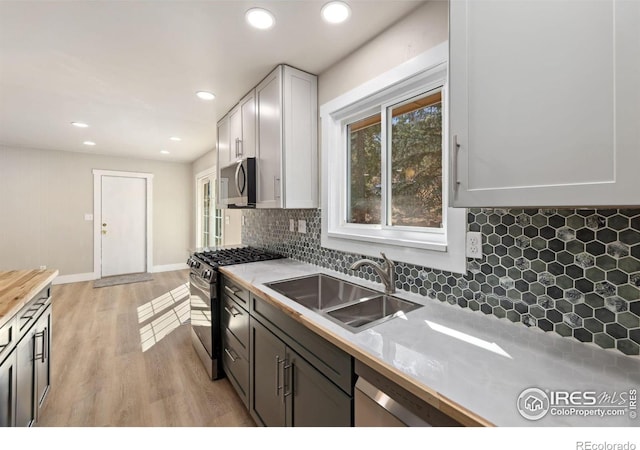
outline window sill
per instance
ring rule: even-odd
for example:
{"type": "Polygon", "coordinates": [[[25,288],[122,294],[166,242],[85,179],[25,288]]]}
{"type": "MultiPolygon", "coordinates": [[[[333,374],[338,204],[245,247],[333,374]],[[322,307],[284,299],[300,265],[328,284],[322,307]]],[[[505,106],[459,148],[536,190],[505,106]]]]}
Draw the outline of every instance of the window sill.
{"type": "Polygon", "coordinates": [[[408,239],[394,238],[372,235],[349,233],[345,233],[337,231],[329,231],[327,234],[328,237],[343,240],[350,240],[381,244],[413,248],[432,251],[442,252],[446,252],[448,247],[446,243],[429,242],[412,240],[408,239]]]}

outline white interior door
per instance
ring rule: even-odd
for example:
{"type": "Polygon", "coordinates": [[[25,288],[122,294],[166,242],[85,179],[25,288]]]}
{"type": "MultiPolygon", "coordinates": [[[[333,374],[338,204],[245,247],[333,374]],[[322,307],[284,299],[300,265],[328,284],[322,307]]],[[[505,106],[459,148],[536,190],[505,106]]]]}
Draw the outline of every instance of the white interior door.
{"type": "Polygon", "coordinates": [[[101,226],[102,230],[101,239],[102,268],[101,273],[102,277],[117,275],[146,272],[146,183],[145,178],[139,178],[103,175],[101,180],[102,190],[101,226]]]}

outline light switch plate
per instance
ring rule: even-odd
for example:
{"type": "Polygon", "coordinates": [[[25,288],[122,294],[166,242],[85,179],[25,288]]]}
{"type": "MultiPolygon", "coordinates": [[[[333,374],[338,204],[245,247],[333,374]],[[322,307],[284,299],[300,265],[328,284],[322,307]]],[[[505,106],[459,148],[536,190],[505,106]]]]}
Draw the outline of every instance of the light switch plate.
{"type": "Polygon", "coordinates": [[[295,221],[294,219],[290,219],[289,224],[289,231],[291,232],[295,232],[295,221]]]}
{"type": "Polygon", "coordinates": [[[306,220],[298,220],[298,232],[301,233],[306,233],[306,220]]]}
{"type": "Polygon", "coordinates": [[[482,258],[482,234],[479,232],[467,232],[466,239],[466,256],[470,258],[482,258]]]}
{"type": "Polygon", "coordinates": [[[93,214],[89,213],[85,213],[84,216],[84,220],[87,221],[93,221],[93,214]]]}
{"type": "Polygon", "coordinates": [[[225,216],[225,224],[230,224],[230,216],[225,216]]]}

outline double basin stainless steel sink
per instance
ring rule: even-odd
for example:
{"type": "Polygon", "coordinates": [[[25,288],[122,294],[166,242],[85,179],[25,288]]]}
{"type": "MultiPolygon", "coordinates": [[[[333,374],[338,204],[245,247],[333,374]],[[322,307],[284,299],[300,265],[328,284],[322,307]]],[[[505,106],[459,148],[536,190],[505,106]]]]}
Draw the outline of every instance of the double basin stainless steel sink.
{"type": "Polygon", "coordinates": [[[421,305],[391,296],[342,280],[323,274],[315,274],[307,276],[265,284],[270,288],[278,292],[303,306],[319,313],[346,329],[353,332],[360,331],[421,307],[421,305]]]}

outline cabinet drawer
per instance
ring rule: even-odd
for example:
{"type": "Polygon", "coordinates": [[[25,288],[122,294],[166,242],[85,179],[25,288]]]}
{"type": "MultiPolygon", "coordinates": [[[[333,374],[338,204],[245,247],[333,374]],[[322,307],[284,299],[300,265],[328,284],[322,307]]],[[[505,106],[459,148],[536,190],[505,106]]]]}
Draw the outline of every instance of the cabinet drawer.
{"type": "Polygon", "coordinates": [[[243,307],[243,308],[248,309],[249,305],[249,291],[225,277],[223,277],[221,292],[224,295],[228,295],[235,301],[243,307]]]}
{"type": "Polygon", "coordinates": [[[17,319],[14,315],[14,317],[0,327],[0,364],[6,356],[8,356],[12,349],[14,348],[17,341],[18,335],[16,324],[17,319]]]}
{"type": "Polygon", "coordinates": [[[249,326],[249,313],[242,308],[228,295],[223,295],[222,327],[232,334],[238,340],[237,350],[241,353],[243,357],[248,358],[249,326]]]}
{"type": "Polygon", "coordinates": [[[348,354],[304,326],[274,306],[256,296],[252,296],[252,314],[293,349],[345,392],[352,396],[354,379],[353,370],[353,358],[348,354]]]}
{"type": "Polygon", "coordinates": [[[240,343],[226,328],[223,332],[223,363],[224,369],[232,385],[247,408],[249,407],[248,397],[249,387],[249,366],[248,357],[243,356],[239,350],[240,343]]]}
{"type": "MultiPolygon", "coordinates": [[[[41,314],[51,302],[50,297],[50,287],[43,289],[43,290],[21,309],[16,318],[17,322],[17,329],[20,334],[21,335],[27,331],[36,321],[41,314]]],[[[15,340],[19,340],[18,336],[15,340]]]]}

